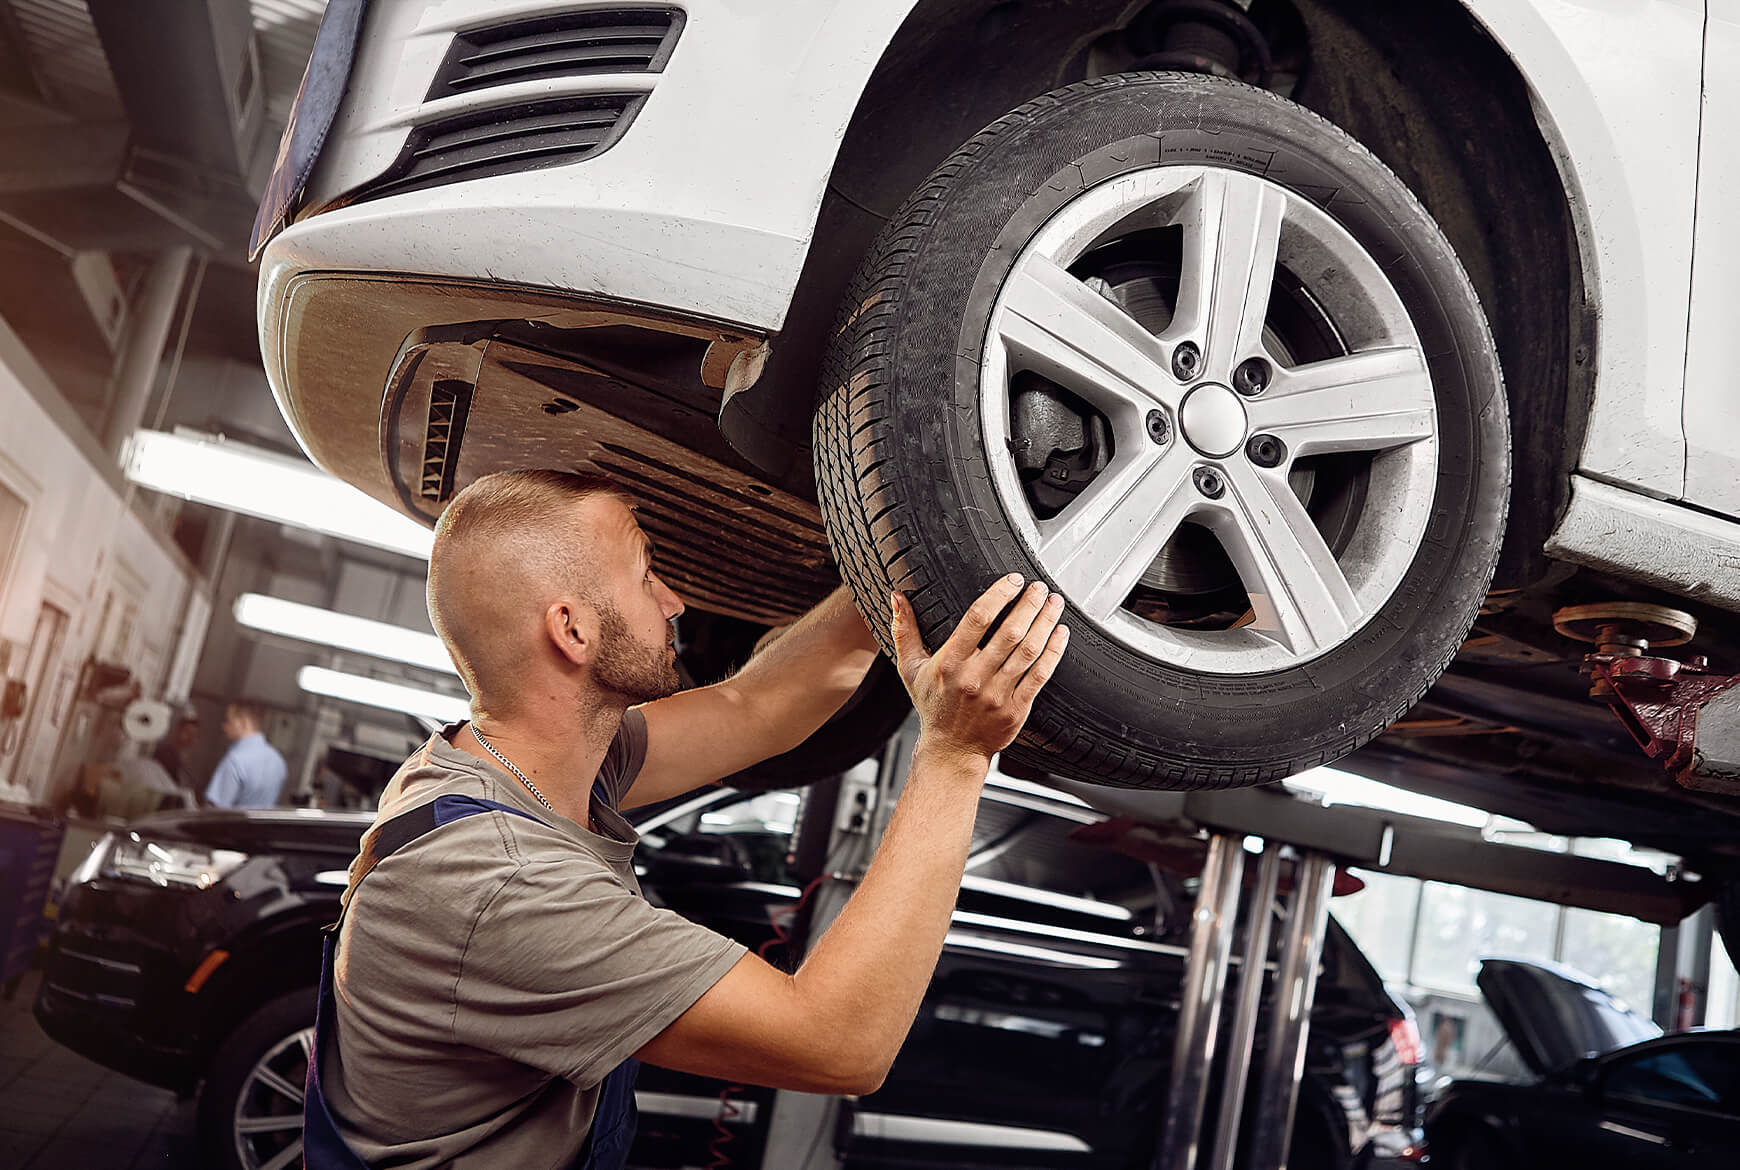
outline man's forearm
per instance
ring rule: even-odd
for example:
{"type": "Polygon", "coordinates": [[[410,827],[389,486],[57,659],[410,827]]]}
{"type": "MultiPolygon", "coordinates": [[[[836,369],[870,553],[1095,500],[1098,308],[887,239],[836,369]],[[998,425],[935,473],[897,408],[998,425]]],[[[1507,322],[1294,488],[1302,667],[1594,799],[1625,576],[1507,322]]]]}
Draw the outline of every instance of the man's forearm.
{"type": "Polygon", "coordinates": [[[823,724],[855,692],[879,651],[846,589],[841,587],[760,650],[726,685],[739,693],[755,717],[763,723],[781,752],[797,745],[823,724]]]}
{"type": "Polygon", "coordinates": [[[906,1037],[938,961],[951,920],[969,850],[979,798],[989,765],[984,757],[936,749],[921,739],[914,754],[908,780],[874,861],[862,883],[793,978],[803,999],[814,1010],[816,1028],[846,1049],[841,1058],[848,1067],[871,1067],[878,1083],[906,1037]]]}

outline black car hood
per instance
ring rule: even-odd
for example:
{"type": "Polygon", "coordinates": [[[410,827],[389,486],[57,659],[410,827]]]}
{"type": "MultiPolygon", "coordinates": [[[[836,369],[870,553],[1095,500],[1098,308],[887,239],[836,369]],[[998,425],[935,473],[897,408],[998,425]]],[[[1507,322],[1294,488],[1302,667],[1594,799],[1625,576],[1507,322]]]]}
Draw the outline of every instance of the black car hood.
{"type": "Polygon", "coordinates": [[[361,836],[373,821],[373,813],[333,813],[307,809],[225,810],[208,809],[159,813],[130,822],[126,828],[145,837],[181,841],[249,852],[274,851],[356,853],[361,836]]]}
{"type": "Polygon", "coordinates": [[[1566,1068],[1585,1056],[1600,1055],[1662,1034],[1659,1027],[1634,1012],[1574,970],[1547,962],[1492,958],[1484,959],[1476,982],[1522,1060],[1538,1076],[1566,1068]]]}

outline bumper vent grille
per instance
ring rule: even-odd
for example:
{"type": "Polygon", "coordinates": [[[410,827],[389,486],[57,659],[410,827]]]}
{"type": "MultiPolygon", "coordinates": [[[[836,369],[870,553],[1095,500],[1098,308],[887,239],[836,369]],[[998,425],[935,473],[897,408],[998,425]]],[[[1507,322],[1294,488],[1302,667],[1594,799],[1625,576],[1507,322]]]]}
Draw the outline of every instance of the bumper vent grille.
{"type": "Polygon", "coordinates": [[[441,379],[432,384],[419,493],[422,498],[443,503],[452,496],[457,459],[469,411],[472,388],[469,383],[455,379],[441,379]]]}
{"type": "Polygon", "coordinates": [[[626,128],[645,97],[641,93],[564,97],[475,111],[421,124],[390,174],[367,193],[369,198],[464,180],[518,172],[576,162],[606,149],[626,128]]]}
{"type": "Polygon", "coordinates": [[[494,85],[612,73],[660,71],[673,49],[681,27],[681,14],[676,10],[632,9],[565,13],[476,28],[456,35],[428,93],[428,100],[472,93],[494,85]]]}

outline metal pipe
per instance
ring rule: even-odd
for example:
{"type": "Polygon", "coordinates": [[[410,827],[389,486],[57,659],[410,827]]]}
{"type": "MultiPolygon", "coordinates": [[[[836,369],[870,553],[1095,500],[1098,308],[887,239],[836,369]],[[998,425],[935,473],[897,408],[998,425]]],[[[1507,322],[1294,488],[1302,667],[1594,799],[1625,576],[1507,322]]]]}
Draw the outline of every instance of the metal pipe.
{"type": "Polygon", "coordinates": [[[1216,1136],[1209,1165],[1215,1170],[1231,1170],[1236,1156],[1240,1124],[1266,970],[1268,946],[1281,861],[1281,845],[1269,841],[1261,858],[1254,893],[1249,907],[1235,1018],[1229,1035],[1216,1136]]]}
{"type": "Polygon", "coordinates": [[[1242,842],[1236,838],[1217,833],[1211,837],[1194,914],[1167,1101],[1154,1170],[1193,1170],[1197,1159],[1205,1101],[1217,1037],[1218,1016],[1225,989],[1232,936],[1244,864],[1242,842]]]}
{"type": "Polygon", "coordinates": [[[1288,916],[1275,986],[1276,1004],[1270,1019],[1269,1036],[1247,1170],[1285,1170],[1297,1103],[1299,1081],[1303,1071],[1317,976],[1327,927],[1328,903],[1335,871],[1334,863],[1322,853],[1306,852],[1299,863],[1294,888],[1288,899],[1288,916]]]}
{"type": "Polygon", "coordinates": [[[138,296],[129,311],[129,321],[118,358],[101,436],[104,447],[112,457],[118,457],[124,442],[140,425],[156,378],[164,348],[175,320],[176,309],[192,257],[192,250],[184,245],[168,249],[153,258],[138,296]]]}

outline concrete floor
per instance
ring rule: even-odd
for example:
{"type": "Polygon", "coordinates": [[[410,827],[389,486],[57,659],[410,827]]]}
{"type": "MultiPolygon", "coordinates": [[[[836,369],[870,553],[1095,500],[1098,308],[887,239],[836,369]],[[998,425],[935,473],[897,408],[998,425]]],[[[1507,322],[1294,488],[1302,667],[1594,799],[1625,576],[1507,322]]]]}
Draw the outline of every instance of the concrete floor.
{"type": "Polygon", "coordinates": [[[0,1170],[137,1170],[150,1169],[199,1170],[194,1103],[106,1069],[59,1045],[42,1032],[30,1011],[40,976],[34,970],[22,979],[12,1000],[0,1000],[0,1170]]]}

